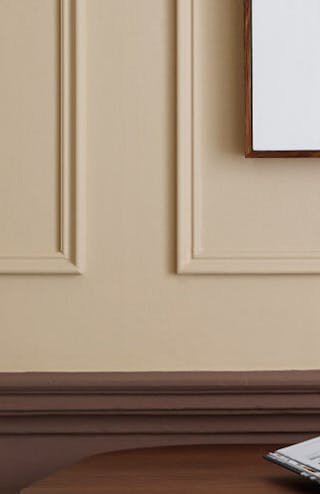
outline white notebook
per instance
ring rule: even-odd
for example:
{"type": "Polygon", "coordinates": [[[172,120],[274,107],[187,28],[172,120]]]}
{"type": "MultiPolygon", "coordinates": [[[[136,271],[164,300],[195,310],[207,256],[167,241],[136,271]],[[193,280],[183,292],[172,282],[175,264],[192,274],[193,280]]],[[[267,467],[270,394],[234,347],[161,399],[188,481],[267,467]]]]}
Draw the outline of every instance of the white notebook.
{"type": "Polygon", "coordinates": [[[307,478],[320,484],[320,436],[288,447],[279,449],[273,452],[267,453],[265,456],[266,459],[295,472],[307,478]]]}

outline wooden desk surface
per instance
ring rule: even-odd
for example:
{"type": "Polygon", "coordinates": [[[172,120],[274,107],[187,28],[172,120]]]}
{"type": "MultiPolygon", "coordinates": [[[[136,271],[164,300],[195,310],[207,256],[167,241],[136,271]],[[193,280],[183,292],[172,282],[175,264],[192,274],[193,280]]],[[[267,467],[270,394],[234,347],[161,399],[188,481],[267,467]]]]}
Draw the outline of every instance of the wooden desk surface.
{"type": "Polygon", "coordinates": [[[105,454],[92,457],[52,475],[23,490],[23,494],[125,494],[239,494],[243,493],[266,494],[300,493],[308,494],[320,492],[320,487],[305,480],[296,475],[262,459],[262,455],[274,447],[266,446],[228,446],[194,446],[170,447],[125,451],[105,454]]]}

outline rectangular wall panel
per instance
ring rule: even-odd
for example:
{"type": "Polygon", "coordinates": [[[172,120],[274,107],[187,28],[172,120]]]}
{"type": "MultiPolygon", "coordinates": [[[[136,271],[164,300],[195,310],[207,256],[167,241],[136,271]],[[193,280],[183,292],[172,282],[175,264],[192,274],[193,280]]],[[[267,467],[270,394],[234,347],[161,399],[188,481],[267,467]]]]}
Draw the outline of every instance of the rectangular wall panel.
{"type": "Polygon", "coordinates": [[[304,159],[289,159],[244,160],[244,76],[243,27],[244,5],[241,0],[178,0],[178,272],[207,274],[226,273],[320,273],[320,236],[319,221],[320,199],[319,191],[320,167],[317,162],[304,159]]]}
{"type": "Polygon", "coordinates": [[[6,0],[0,3],[0,62],[1,66],[0,93],[1,112],[0,117],[1,139],[0,154],[0,273],[77,273],[83,270],[83,209],[84,204],[83,175],[84,145],[84,76],[83,72],[84,56],[84,0],[6,0]]]}

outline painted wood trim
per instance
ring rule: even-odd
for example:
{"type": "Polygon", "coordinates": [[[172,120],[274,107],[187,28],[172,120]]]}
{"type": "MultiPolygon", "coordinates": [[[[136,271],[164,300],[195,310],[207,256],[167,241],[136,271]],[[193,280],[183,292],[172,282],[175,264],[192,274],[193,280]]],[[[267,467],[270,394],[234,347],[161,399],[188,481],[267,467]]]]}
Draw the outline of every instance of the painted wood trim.
{"type": "Polygon", "coordinates": [[[204,257],[201,242],[202,235],[201,230],[201,173],[200,166],[195,157],[195,149],[196,145],[194,131],[195,121],[194,112],[194,4],[195,0],[178,0],[177,11],[177,168],[177,272],[181,274],[311,274],[320,273],[320,250],[298,251],[242,251],[238,250],[214,251],[204,257]]]}
{"type": "Polygon", "coordinates": [[[193,93],[192,89],[193,75],[193,46],[192,42],[193,38],[192,27],[193,5],[192,0],[178,0],[177,5],[177,93],[177,162],[178,166],[177,175],[177,204],[178,220],[177,224],[178,236],[177,240],[178,246],[178,273],[184,273],[192,260],[192,245],[193,213],[192,209],[193,201],[192,179],[193,161],[193,93]]]}
{"type": "Polygon", "coordinates": [[[209,435],[213,442],[236,441],[240,436],[242,442],[254,442],[258,436],[264,442],[272,442],[279,438],[291,440],[297,437],[309,437],[317,434],[320,429],[320,371],[285,371],[273,372],[262,371],[258,372],[196,372],[86,373],[0,373],[0,435],[52,435],[67,434],[71,436],[85,434],[135,435],[194,436],[209,435]]]}
{"type": "Polygon", "coordinates": [[[60,0],[59,15],[60,47],[60,179],[60,202],[58,206],[60,212],[59,233],[60,231],[59,250],[54,254],[44,253],[38,256],[31,256],[27,254],[20,256],[0,256],[0,273],[5,274],[78,274],[84,272],[85,248],[85,181],[84,171],[86,135],[85,128],[85,0],[60,0]]]}
{"type": "Polygon", "coordinates": [[[264,372],[179,372],[89,373],[0,373],[0,490],[14,492],[55,470],[90,455],[116,450],[171,445],[208,444],[285,444],[297,442],[318,435],[320,430],[320,371],[290,371],[264,372]]]}

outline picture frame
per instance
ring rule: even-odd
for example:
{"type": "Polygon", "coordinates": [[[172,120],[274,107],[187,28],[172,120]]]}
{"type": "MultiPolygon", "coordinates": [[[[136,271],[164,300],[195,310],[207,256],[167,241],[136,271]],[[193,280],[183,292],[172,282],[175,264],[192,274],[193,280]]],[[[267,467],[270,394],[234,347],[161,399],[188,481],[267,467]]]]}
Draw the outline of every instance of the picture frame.
{"type": "Polygon", "coordinates": [[[269,158],[320,157],[320,84],[320,58],[320,32],[318,28],[320,20],[320,0],[265,0],[244,0],[244,53],[245,75],[245,158],[269,158]]]}

